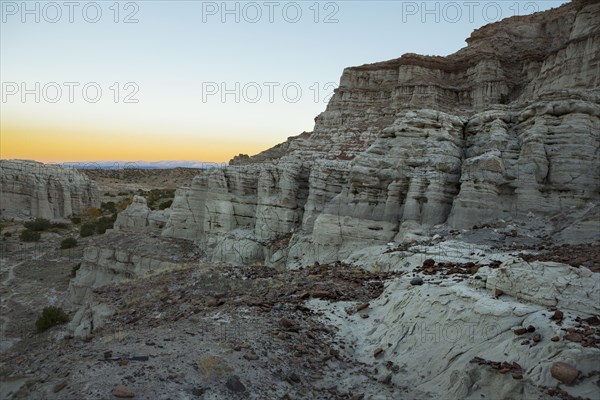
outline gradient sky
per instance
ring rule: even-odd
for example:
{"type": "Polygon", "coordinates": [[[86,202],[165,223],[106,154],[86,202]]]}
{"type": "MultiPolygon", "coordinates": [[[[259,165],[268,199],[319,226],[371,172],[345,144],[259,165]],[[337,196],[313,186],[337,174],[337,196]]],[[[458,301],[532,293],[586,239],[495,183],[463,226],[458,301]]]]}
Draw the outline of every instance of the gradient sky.
{"type": "Polygon", "coordinates": [[[370,1],[226,2],[181,1],[89,2],[76,2],[71,10],[62,2],[25,2],[31,13],[24,13],[23,2],[0,1],[2,16],[0,28],[0,79],[2,83],[0,158],[23,158],[49,162],[105,160],[195,160],[222,162],[239,153],[254,154],[303,131],[312,131],[315,116],[324,110],[328,97],[345,67],[395,58],[407,52],[446,56],[461,48],[472,31],[484,24],[517,14],[525,14],[559,6],[566,0],[528,2],[521,1],[445,2],[370,1]],[[22,98],[23,85],[34,92],[22,98]],[[39,104],[35,97],[35,83],[39,82],[39,104]],[[69,86],[64,82],[72,82],[73,98],[69,100],[69,86]],[[103,90],[96,103],[95,86],[103,90]],[[233,91],[222,99],[222,87],[233,91]],[[127,95],[138,103],[124,102],[127,95]],[[87,83],[88,87],[86,100],[82,89],[87,83]]]}

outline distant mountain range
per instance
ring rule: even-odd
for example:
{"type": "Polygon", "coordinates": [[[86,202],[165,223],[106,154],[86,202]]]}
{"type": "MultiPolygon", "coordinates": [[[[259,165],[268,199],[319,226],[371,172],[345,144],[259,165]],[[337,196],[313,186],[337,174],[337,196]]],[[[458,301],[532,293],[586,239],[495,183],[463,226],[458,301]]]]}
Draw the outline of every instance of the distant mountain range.
{"type": "Polygon", "coordinates": [[[227,165],[227,163],[216,163],[199,161],[173,160],[165,160],[163,161],[100,161],[78,162],[68,162],[60,163],[63,167],[82,169],[163,169],[186,168],[205,169],[217,167],[222,167],[227,165]]]}

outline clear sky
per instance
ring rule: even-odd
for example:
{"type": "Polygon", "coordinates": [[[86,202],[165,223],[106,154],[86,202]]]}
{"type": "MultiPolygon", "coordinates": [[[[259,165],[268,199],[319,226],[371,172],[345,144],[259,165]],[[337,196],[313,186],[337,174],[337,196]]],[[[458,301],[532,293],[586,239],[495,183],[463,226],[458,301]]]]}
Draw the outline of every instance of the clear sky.
{"type": "Polygon", "coordinates": [[[566,1],[334,1],[259,1],[255,2],[165,1],[127,1],[61,2],[1,1],[0,50],[0,76],[2,84],[0,157],[34,159],[47,162],[105,160],[195,160],[222,162],[239,153],[254,154],[303,131],[312,131],[315,116],[324,110],[329,95],[337,84],[344,67],[396,58],[407,52],[434,55],[448,55],[463,47],[466,39],[474,29],[509,16],[526,14],[559,6],[566,1]]]}

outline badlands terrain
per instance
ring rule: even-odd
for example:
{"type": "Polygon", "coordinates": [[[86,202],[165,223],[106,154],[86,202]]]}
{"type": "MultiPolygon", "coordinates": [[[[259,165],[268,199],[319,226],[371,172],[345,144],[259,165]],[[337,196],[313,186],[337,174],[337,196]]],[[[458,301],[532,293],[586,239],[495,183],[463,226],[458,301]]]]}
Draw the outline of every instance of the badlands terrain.
{"type": "Polygon", "coordinates": [[[78,170],[19,160],[0,160],[2,251],[0,269],[0,397],[10,399],[445,399],[600,399],[600,23],[600,2],[578,0],[546,12],[511,18],[477,29],[467,41],[468,46],[447,58],[408,54],[394,60],[347,68],[325,111],[315,118],[315,128],[254,156],[238,155],[226,167],[201,170],[78,170]],[[67,317],[47,330],[35,324],[44,307],[62,307],[67,317]]]}

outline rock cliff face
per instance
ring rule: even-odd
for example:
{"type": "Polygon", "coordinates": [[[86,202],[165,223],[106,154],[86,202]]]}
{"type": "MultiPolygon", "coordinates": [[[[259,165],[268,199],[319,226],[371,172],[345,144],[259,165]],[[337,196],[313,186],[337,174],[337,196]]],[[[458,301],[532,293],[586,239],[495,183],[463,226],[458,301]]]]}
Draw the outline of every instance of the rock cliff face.
{"type": "Polygon", "coordinates": [[[2,201],[0,216],[4,218],[44,218],[48,219],[63,218],[79,213],[89,207],[98,207],[100,203],[99,195],[96,183],[74,169],[67,169],[57,166],[30,161],[12,160],[0,160],[0,190],[2,201]]]}
{"type": "Polygon", "coordinates": [[[570,243],[600,240],[600,232],[592,219],[598,212],[600,196],[600,24],[600,2],[576,1],[543,13],[512,18],[477,29],[467,41],[469,46],[446,58],[409,54],[394,60],[346,69],[326,110],[315,119],[314,132],[303,134],[254,157],[237,157],[229,168],[208,170],[194,179],[191,187],[178,190],[163,236],[198,240],[214,260],[235,263],[264,262],[271,265],[298,265],[312,261],[330,262],[349,256],[357,247],[403,240],[441,224],[451,228],[465,228],[502,219],[518,219],[527,215],[555,219],[557,236],[570,243]]]}

